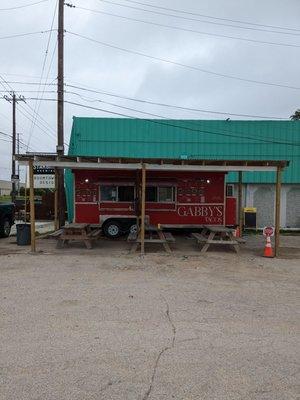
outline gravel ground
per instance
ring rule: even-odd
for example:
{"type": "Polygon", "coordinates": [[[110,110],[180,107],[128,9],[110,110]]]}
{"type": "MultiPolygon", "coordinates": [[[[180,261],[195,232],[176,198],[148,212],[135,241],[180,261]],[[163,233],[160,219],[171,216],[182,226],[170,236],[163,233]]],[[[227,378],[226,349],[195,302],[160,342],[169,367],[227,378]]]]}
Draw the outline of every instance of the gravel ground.
{"type": "Polygon", "coordinates": [[[251,237],[248,242],[253,245],[237,255],[228,251],[213,251],[201,256],[192,243],[185,239],[184,246],[170,255],[159,253],[148,254],[142,259],[137,255],[129,255],[127,243],[102,243],[90,252],[76,245],[64,250],[54,250],[54,242],[47,240],[39,241],[40,254],[35,255],[27,254],[28,248],[15,255],[15,245],[11,238],[0,243],[0,399],[11,400],[70,400],[145,400],[149,399],[208,400],[295,400],[300,398],[299,281],[299,258],[293,256],[300,248],[300,237],[283,239],[287,249],[295,249],[294,253],[287,251],[291,257],[279,259],[266,259],[258,256],[262,244],[251,237]]]}

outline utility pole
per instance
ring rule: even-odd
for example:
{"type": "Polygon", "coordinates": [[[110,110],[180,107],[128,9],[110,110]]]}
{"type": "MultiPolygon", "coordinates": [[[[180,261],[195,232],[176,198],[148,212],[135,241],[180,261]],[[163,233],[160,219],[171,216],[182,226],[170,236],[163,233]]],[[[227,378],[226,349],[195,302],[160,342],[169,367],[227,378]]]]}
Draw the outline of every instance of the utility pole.
{"type": "MultiPolygon", "coordinates": [[[[59,0],[58,9],[58,71],[57,98],[57,156],[64,156],[64,0],[59,0]]],[[[65,224],[65,203],[64,180],[64,170],[59,168],[58,173],[58,210],[59,228],[65,224]]]]}
{"type": "MultiPolygon", "coordinates": [[[[12,203],[14,203],[16,198],[16,161],[15,163],[16,147],[17,136],[16,129],[16,107],[17,103],[21,101],[25,101],[25,98],[22,96],[16,96],[15,92],[11,92],[10,96],[4,95],[4,99],[11,103],[12,103],[13,108],[12,117],[12,163],[11,180],[12,184],[11,199],[12,203]]],[[[18,178],[19,180],[19,175],[18,178]]]]}
{"type": "MultiPolygon", "coordinates": [[[[17,132],[17,154],[20,154],[20,132],[17,132]]],[[[19,175],[19,180],[20,178],[20,166],[18,161],[17,172],[18,177],[19,175]]],[[[19,197],[20,194],[20,180],[19,182],[17,186],[17,191],[19,197]]]]}

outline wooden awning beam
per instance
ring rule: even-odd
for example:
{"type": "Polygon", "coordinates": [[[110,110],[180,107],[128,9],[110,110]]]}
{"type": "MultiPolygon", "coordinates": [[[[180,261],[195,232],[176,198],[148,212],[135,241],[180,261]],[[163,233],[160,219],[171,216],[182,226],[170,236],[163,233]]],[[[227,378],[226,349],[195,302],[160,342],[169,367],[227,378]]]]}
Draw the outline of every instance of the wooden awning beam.
{"type": "MultiPolygon", "coordinates": [[[[247,172],[277,172],[277,166],[269,165],[234,165],[230,164],[224,165],[218,165],[212,164],[208,165],[190,164],[186,165],[178,164],[180,165],[172,164],[155,164],[145,163],[146,169],[149,171],[194,171],[227,172],[236,172],[240,171],[247,172]]],[[[54,168],[73,169],[86,169],[90,170],[109,169],[133,170],[142,169],[142,163],[128,163],[90,162],[82,161],[46,160],[34,159],[33,164],[35,166],[42,166],[54,168]]],[[[18,159],[20,165],[28,165],[30,160],[18,159]]]]}

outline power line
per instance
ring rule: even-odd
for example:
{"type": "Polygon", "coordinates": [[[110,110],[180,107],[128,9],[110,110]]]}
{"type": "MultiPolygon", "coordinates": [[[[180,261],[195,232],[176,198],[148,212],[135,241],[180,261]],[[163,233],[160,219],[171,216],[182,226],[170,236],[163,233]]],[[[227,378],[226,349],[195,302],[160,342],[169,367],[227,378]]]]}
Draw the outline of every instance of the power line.
{"type": "MultiPolygon", "coordinates": [[[[38,86],[41,84],[37,82],[32,82],[16,81],[10,81],[6,80],[4,81],[8,84],[12,84],[29,85],[38,86]]],[[[56,84],[52,83],[53,82],[47,83],[46,81],[41,83],[44,85],[51,86],[56,86],[56,84]]],[[[1,77],[1,73],[0,75],[1,77]]]]}
{"type": "Polygon", "coordinates": [[[40,4],[46,2],[48,2],[48,0],[42,0],[37,2],[36,2],[23,5],[19,6],[12,7],[8,8],[1,8],[0,11],[6,11],[19,9],[28,7],[40,4]]]}
{"type": "MultiPolygon", "coordinates": [[[[3,88],[7,90],[7,92],[12,91],[16,92],[9,83],[11,82],[6,81],[0,74],[0,79],[2,79],[3,82],[2,82],[0,81],[0,83],[3,88]],[[10,89],[7,89],[3,83],[4,82],[8,87],[10,89]]],[[[35,114],[49,126],[51,130],[53,130],[55,132],[54,128],[51,127],[50,124],[41,117],[38,112],[35,112],[30,105],[28,105],[25,101],[26,106],[33,111],[33,117],[35,117],[35,114]]],[[[20,107],[29,113],[28,112],[20,103],[20,107]]],[[[49,129],[48,127],[47,129],[49,129]]]]}
{"type": "Polygon", "coordinates": [[[153,5],[148,3],[138,2],[140,1],[126,0],[122,0],[130,3],[142,5],[153,8],[176,12],[178,13],[203,17],[211,19],[225,21],[244,24],[249,25],[263,27],[278,29],[285,30],[300,32],[300,29],[298,29],[273,25],[262,24],[241,20],[237,20],[225,18],[217,17],[209,15],[192,12],[189,12],[185,10],[182,10],[160,6],[153,5]]]}
{"type": "MultiPolygon", "coordinates": [[[[195,18],[180,16],[182,15],[176,15],[163,12],[150,10],[143,8],[128,5],[114,2],[106,0],[97,0],[99,1],[108,4],[127,8],[139,11],[141,11],[158,15],[162,15],[165,16],[189,21],[198,22],[209,24],[222,26],[226,26],[232,28],[263,32],[281,34],[286,35],[299,36],[300,33],[287,32],[258,28],[246,26],[228,24],[219,22],[209,21],[204,20],[195,18]]],[[[75,6],[77,8],[81,8],[76,6],[75,6]]]]}
{"type": "MultiPolygon", "coordinates": [[[[176,125],[173,123],[169,123],[170,119],[164,116],[150,113],[135,109],[122,106],[118,104],[93,99],[85,100],[80,94],[68,92],[71,94],[76,94],[80,96],[83,100],[95,102],[96,101],[116,107],[141,113],[147,115],[152,115],[163,120],[148,119],[135,117],[130,115],[101,108],[84,105],[83,104],[66,100],[63,102],[72,105],[74,105],[93,110],[100,111],[110,114],[120,116],[131,119],[137,119],[157,124],[176,128],[190,131],[200,133],[206,133],[221,136],[225,136],[233,138],[243,139],[247,139],[263,143],[279,144],[286,145],[296,146],[300,146],[300,142],[291,142],[279,141],[264,139],[259,138],[251,136],[246,136],[241,132],[236,132],[232,134],[232,131],[221,129],[220,132],[216,132],[205,130],[201,130],[189,127],[182,125],[176,125]],[[220,133],[222,132],[229,132],[227,133],[220,133]]],[[[44,98],[43,101],[49,101],[56,102],[56,99],[44,98]]],[[[36,100],[36,98],[30,98],[27,100],[36,100]]]]}
{"type": "Polygon", "coordinates": [[[124,48],[104,42],[76,33],[69,31],[65,31],[73,36],[78,37],[103,46],[111,48],[124,52],[140,56],[157,61],[160,61],[166,63],[193,70],[199,71],[203,73],[224,78],[251,83],[259,84],[260,85],[277,87],[291,89],[296,90],[300,90],[300,87],[289,85],[280,84],[269,82],[250,79],[238,77],[237,76],[220,73],[208,70],[198,67],[173,61],[168,59],[154,56],[141,52],[129,49],[124,48]]]}
{"type": "Polygon", "coordinates": [[[89,89],[88,88],[79,86],[66,84],[66,87],[68,87],[76,89],[93,93],[102,94],[108,96],[141,103],[163,107],[171,108],[188,111],[204,113],[220,115],[233,116],[251,118],[267,119],[278,120],[285,120],[288,118],[281,117],[267,116],[248,114],[234,113],[218,111],[212,110],[187,107],[152,101],[143,99],[139,99],[131,97],[125,96],[120,95],[104,91],[89,89]]]}
{"type": "MultiPolygon", "coordinates": [[[[2,135],[8,137],[12,139],[14,137],[11,135],[0,131],[0,135],[2,135]]],[[[23,146],[21,147],[27,147],[27,144],[26,144],[22,141],[19,139],[19,143],[23,146]]],[[[9,140],[9,142],[12,142],[12,140],[9,140]]],[[[31,147],[30,150],[33,150],[31,147]]]]}
{"type": "Polygon", "coordinates": [[[300,48],[300,45],[291,44],[274,42],[243,38],[242,37],[220,34],[207,32],[186,28],[169,25],[148,21],[120,15],[97,10],[90,9],[82,7],[77,7],[77,6],[73,8],[87,11],[105,15],[111,16],[122,19],[141,23],[165,28],[174,30],[178,30],[187,32],[192,33],[196,33],[202,35],[211,36],[224,39],[238,40],[243,41],[255,43],[280,46],[300,48]]]}
{"type": "MultiPolygon", "coordinates": [[[[51,21],[50,32],[48,38],[47,44],[42,66],[42,69],[39,82],[39,89],[38,89],[40,92],[41,82],[42,82],[45,69],[51,40],[54,23],[56,12],[57,10],[58,0],[57,0],[55,4],[53,16],[51,21]]],[[[35,117],[33,121],[30,129],[28,141],[28,146],[30,143],[30,141],[33,134],[37,117],[35,117]]],[[[56,48],[56,43],[54,49],[51,59],[51,60],[47,74],[46,78],[46,82],[47,81],[52,65],[53,60],[56,48]]],[[[37,100],[34,109],[34,113],[36,110],[38,114],[40,108],[41,102],[37,100]]],[[[45,91],[46,85],[43,85],[43,87],[41,97],[43,97],[45,91]]]]}
{"type": "Polygon", "coordinates": [[[123,109],[140,113],[142,113],[142,114],[154,117],[168,119],[166,118],[156,114],[143,111],[128,107],[113,103],[98,99],[87,99],[78,93],[74,92],[66,91],[67,94],[70,94],[75,95],[79,97],[85,101],[92,102],[97,102],[109,105],[123,109]]]}
{"type": "MultiPolygon", "coordinates": [[[[19,112],[27,119],[31,122],[32,122],[32,116],[34,119],[34,115],[33,113],[33,117],[30,113],[24,106],[20,104],[19,108],[19,112]],[[29,113],[29,117],[28,115],[29,113]]],[[[43,126],[45,127],[42,122],[40,122],[37,125],[41,131],[45,133],[46,135],[50,136],[50,134],[48,132],[49,128],[46,127],[47,130],[44,129],[43,126]]],[[[13,88],[0,76],[0,77],[3,81],[8,87],[7,92],[11,91],[9,90],[13,91],[13,88]]],[[[0,85],[6,89],[5,85],[0,81],[0,85]]],[[[26,106],[30,109],[33,110],[30,105],[29,106],[26,102],[26,106]]],[[[42,118],[38,113],[39,118],[42,119],[42,118]]]]}
{"type": "Polygon", "coordinates": [[[45,31],[40,31],[30,32],[18,34],[14,34],[6,36],[0,37],[0,40],[9,39],[20,37],[30,36],[33,35],[49,33],[51,31],[49,30],[43,30],[45,31]]]}
{"type": "Polygon", "coordinates": [[[157,114],[151,113],[133,108],[132,108],[109,102],[106,101],[101,99],[94,99],[86,98],[78,93],[74,92],[66,91],[66,93],[76,95],[85,101],[92,102],[97,102],[113,106],[118,107],[123,109],[140,113],[154,117],[156,117],[164,119],[168,119],[168,117],[162,116],[157,114]]]}
{"type": "MultiPolygon", "coordinates": [[[[32,111],[33,111],[33,118],[34,118],[36,114],[40,120],[45,122],[39,122],[39,124],[45,127],[45,124],[49,126],[47,127],[46,125],[46,129],[49,130],[49,128],[55,132],[54,130],[47,121],[46,121],[36,112],[33,109],[30,105],[25,102],[26,106],[32,111]]],[[[7,80],[6,82],[0,74],[0,78],[4,81],[2,82],[0,80],[0,85],[8,92],[12,91],[17,92],[8,84],[7,80]],[[3,83],[4,82],[8,87],[10,89],[7,89],[3,83]]],[[[30,113],[24,106],[20,104],[19,107],[19,112],[21,112],[20,108],[24,110],[24,112],[25,112],[31,116],[29,117],[32,117],[30,113]]],[[[29,120],[32,121],[32,119],[29,120]]],[[[24,113],[23,115],[25,115],[24,113]]]]}
{"type": "Polygon", "coordinates": [[[0,140],[4,142],[11,143],[12,141],[13,140],[8,140],[0,138],[0,140]]]}
{"type": "Polygon", "coordinates": [[[42,124],[48,131],[50,128],[50,131],[54,132],[53,134],[52,134],[54,138],[55,136],[55,129],[39,114],[36,112],[34,110],[27,102],[26,104],[30,109],[33,113],[33,115],[38,117],[39,118],[40,118],[39,124],[42,124]]]}
{"type": "MultiPolygon", "coordinates": [[[[21,77],[28,78],[39,79],[40,77],[41,76],[28,75],[22,74],[12,73],[0,72],[1,75],[8,76],[12,76],[21,77]]],[[[52,78],[55,79],[57,78],[52,78]]]]}
{"type": "MultiPolygon", "coordinates": [[[[17,90],[18,89],[14,90],[17,92],[28,93],[40,93],[40,91],[36,90],[21,90],[23,89],[17,90]]],[[[50,89],[49,91],[45,91],[45,93],[55,93],[57,92],[53,90],[51,91],[50,89]]],[[[0,93],[5,93],[8,91],[6,90],[0,90],[0,93]]]]}
{"type": "MultiPolygon", "coordinates": [[[[203,134],[204,133],[212,134],[214,135],[232,137],[230,138],[248,139],[254,141],[265,143],[278,144],[284,145],[299,146],[300,148],[300,142],[288,142],[273,140],[263,139],[255,137],[246,136],[242,133],[239,135],[222,133],[220,132],[216,132],[188,127],[183,125],[177,125],[174,123],[170,123],[168,119],[165,121],[161,120],[149,119],[145,119],[134,117],[130,115],[101,108],[84,105],[80,103],[74,102],[65,99],[65,103],[81,107],[88,109],[99,111],[114,115],[120,116],[131,119],[136,119],[146,121],[151,123],[185,130],[203,134]]],[[[43,99],[50,101],[55,101],[55,99],[43,99]]],[[[223,132],[229,132],[231,131],[221,130],[223,132]]],[[[166,117],[158,116],[161,118],[165,118],[166,117]]]]}
{"type": "MultiPolygon", "coordinates": [[[[150,113],[135,109],[122,106],[118,104],[108,102],[101,100],[96,100],[101,103],[128,110],[160,118],[166,120],[168,120],[168,118],[164,116],[159,115],[150,113]]],[[[269,143],[275,143],[273,140],[271,141],[267,139],[262,139],[254,137],[248,136],[244,136],[245,135],[241,132],[236,132],[243,136],[241,136],[233,134],[224,134],[208,131],[205,132],[218,135],[239,138],[246,138],[251,140],[255,140],[260,142],[269,143]]],[[[282,141],[276,143],[292,145],[297,144],[294,142],[286,142],[282,141]]],[[[83,98],[83,97],[76,93],[69,92],[69,93],[74,94],[76,94],[84,100],[86,101],[90,101],[94,102],[95,100],[86,99],[83,98]]],[[[222,129],[221,131],[231,133],[231,131],[226,130],[222,129]]],[[[296,145],[300,146],[300,142],[296,145]]],[[[202,129],[201,132],[203,132],[202,129]]],[[[135,117],[130,117],[133,118],[135,117]]]]}

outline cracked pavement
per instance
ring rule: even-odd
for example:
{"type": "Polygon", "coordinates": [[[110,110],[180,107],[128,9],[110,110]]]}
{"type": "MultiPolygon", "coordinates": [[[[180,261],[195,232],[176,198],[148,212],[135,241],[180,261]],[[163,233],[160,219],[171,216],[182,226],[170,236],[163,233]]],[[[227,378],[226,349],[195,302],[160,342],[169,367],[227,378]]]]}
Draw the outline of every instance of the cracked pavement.
{"type": "Polygon", "coordinates": [[[175,255],[149,254],[142,260],[137,255],[97,256],[74,250],[74,254],[5,255],[0,258],[0,399],[7,400],[70,400],[166,400],[170,399],[183,400],[299,400],[300,365],[299,334],[299,260],[265,259],[261,257],[218,252],[200,256],[184,257],[175,255]]]}

